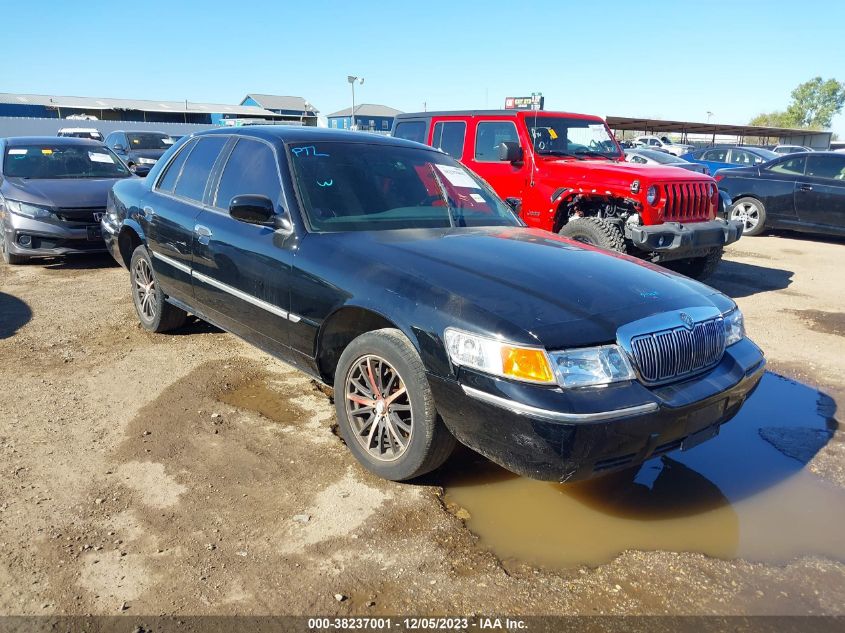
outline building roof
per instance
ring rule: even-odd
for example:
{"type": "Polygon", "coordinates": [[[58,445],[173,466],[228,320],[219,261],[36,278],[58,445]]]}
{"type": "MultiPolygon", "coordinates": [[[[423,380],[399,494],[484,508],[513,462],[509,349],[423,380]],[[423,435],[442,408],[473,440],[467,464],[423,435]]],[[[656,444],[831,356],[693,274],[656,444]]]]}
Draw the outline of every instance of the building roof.
{"type": "Polygon", "coordinates": [[[0,104],[31,105],[59,108],[94,110],[134,110],[152,112],[183,113],[226,114],[258,116],[269,118],[279,118],[277,114],[261,107],[237,105],[202,103],[186,101],[170,101],[60,96],[5,93],[0,93],[0,104]]]}
{"type": "Polygon", "coordinates": [[[706,134],[765,137],[803,137],[815,135],[831,135],[829,131],[761,126],[708,123],[702,123],[614,116],[607,116],[606,121],[609,127],[615,130],[626,130],[656,133],[668,133],[672,132],[706,134]]]}
{"type": "Polygon", "coordinates": [[[268,94],[249,93],[244,100],[245,102],[248,97],[252,99],[262,107],[271,110],[283,110],[309,112],[315,113],[320,112],[312,104],[302,97],[296,96],[266,95],[268,94]]]}
{"type": "MultiPolygon", "coordinates": [[[[377,104],[360,104],[355,106],[355,116],[363,116],[394,117],[399,114],[402,114],[402,111],[386,106],[377,104]]],[[[339,117],[347,117],[351,115],[351,108],[347,108],[328,115],[328,118],[339,117]]]]}

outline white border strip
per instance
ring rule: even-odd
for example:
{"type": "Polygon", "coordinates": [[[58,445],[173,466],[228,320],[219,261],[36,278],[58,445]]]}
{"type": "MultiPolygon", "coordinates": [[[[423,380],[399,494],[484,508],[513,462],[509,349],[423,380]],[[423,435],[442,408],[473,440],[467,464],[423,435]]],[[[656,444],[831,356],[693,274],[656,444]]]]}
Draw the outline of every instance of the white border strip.
{"type": "Polygon", "coordinates": [[[461,385],[463,391],[467,395],[487,403],[507,409],[517,414],[565,422],[590,422],[634,416],[655,411],[659,408],[657,403],[650,403],[622,409],[592,413],[569,413],[538,408],[494,395],[477,389],[461,385]]]}
{"type": "Polygon", "coordinates": [[[189,275],[192,273],[190,267],[176,260],[164,255],[150,249],[151,254],[156,258],[160,260],[189,275]]]}

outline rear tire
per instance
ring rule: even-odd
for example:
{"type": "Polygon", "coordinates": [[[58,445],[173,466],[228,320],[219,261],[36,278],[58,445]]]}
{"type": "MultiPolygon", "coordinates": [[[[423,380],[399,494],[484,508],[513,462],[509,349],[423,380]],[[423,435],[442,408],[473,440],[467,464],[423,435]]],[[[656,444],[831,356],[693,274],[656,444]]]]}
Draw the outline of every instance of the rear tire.
{"type": "Polygon", "coordinates": [[[354,339],[341,354],[335,375],[334,397],[340,432],[349,449],[361,464],[376,475],[389,480],[402,481],[418,477],[439,467],[453,451],[456,441],[438,415],[422,361],[409,340],[398,329],[386,328],[365,333],[354,339]]]}
{"type": "Polygon", "coordinates": [[[572,219],[560,229],[559,235],[584,243],[608,250],[625,253],[626,249],[624,237],[618,227],[600,218],[587,217],[572,219]]]}
{"type": "Polygon", "coordinates": [[[743,235],[752,236],[756,236],[762,234],[766,229],[766,213],[764,204],[758,199],[751,197],[741,197],[732,204],[728,212],[728,219],[741,221],[743,224],[743,235]]]}
{"type": "Polygon", "coordinates": [[[148,331],[158,333],[176,329],[184,324],[188,314],[183,310],[167,302],[152,266],[151,260],[147,249],[144,245],[140,245],[134,250],[130,263],[130,281],[133,300],[141,325],[148,331]]]}
{"type": "Polygon", "coordinates": [[[20,265],[25,263],[30,259],[26,256],[22,256],[10,253],[8,246],[8,238],[4,236],[0,244],[0,250],[2,250],[2,258],[5,263],[11,265],[20,265]]]}
{"type": "Polygon", "coordinates": [[[665,262],[664,267],[692,278],[701,281],[706,279],[714,273],[722,258],[723,254],[723,248],[719,247],[709,252],[706,256],[702,257],[665,262]]]}

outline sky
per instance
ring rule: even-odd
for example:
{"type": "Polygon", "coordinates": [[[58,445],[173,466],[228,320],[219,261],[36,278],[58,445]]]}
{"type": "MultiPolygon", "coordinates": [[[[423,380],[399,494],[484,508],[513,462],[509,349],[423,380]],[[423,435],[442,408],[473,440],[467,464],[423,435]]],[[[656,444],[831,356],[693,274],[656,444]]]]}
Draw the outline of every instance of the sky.
{"type": "MultiPolygon", "coordinates": [[[[4,62],[0,78],[0,92],[239,103],[248,92],[304,96],[325,115],[351,105],[349,74],[365,77],[365,84],[356,87],[356,103],[380,103],[406,111],[503,107],[505,97],[543,92],[546,109],[609,115],[706,121],[743,124],[760,112],[786,108],[793,87],[817,75],[845,80],[845,3],[838,0],[656,0],[602,1],[533,0],[348,2],[311,0],[289,1],[143,0],[132,4],[101,0],[0,0],[4,62]]],[[[845,138],[845,114],[834,119],[833,130],[845,138]]]]}

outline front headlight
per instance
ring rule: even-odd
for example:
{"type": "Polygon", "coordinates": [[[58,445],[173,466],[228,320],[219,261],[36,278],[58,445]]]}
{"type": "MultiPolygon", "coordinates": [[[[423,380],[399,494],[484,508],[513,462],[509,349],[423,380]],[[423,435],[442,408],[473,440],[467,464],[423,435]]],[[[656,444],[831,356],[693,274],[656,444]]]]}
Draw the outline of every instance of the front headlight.
{"type": "Polygon", "coordinates": [[[33,219],[46,218],[52,216],[52,211],[47,208],[27,203],[9,199],[6,199],[6,206],[9,211],[15,214],[33,219]]]}
{"type": "Polygon", "coordinates": [[[141,164],[149,165],[153,165],[156,163],[156,159],[147,158],[143,157],[139,157],[138,159],[138,163],[141,164]]]}
{"type": "Polygon", "coordinates": [[[736,308],[723,316],[724,327],[725,331],[725,341],[727,347],[740,341],[745,337],[744,318],[739,308],[736,308]]]}
{"type": "Polygon", "coordinates": [[[618,345],[606,345],[598,347],[584,348],[549,353],[557,383],[562,387],[568,388],[605,385],[616,382],[635,379],[635,374],[626,356],[618,345]]]}
{"type": "Polygon", "coordinates": [[[518,346],[447,327],[444,335],[446,348],[452,363],[456,365],[474,369],[487,373],[507,378],[530,382],[551,384],[556,381],[545,350],[541,348],[518,346]]]}
{"type": "Polygon", "coordinates": [[[653,205],[657,202],[658,198],[658,190],[657,186],[651,185],[648,189],[646,199],[649,205],[653,205]]]}

